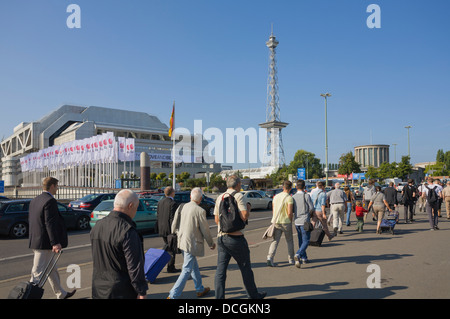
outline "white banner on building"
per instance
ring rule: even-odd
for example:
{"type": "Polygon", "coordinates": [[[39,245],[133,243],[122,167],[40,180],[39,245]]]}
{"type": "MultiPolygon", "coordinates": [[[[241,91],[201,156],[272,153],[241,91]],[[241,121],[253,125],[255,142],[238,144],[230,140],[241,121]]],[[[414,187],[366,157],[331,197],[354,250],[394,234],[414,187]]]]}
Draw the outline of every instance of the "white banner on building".
{"type": "MultiPolygon", "coordinates": [[[[103,134],[84,139],[68,142],[61,145],[56,145],[22,157],[20,161],[22,172],[35,171],[39,171],[45,168],[50,170],[63,169],[70,166],[78,166],[87,164],[110,163],[117,163],[120,157],[114,135],[111,131],[103,134]]],[[[133,140],[133,157],[134,155],[134,138],[133,140]]]]}

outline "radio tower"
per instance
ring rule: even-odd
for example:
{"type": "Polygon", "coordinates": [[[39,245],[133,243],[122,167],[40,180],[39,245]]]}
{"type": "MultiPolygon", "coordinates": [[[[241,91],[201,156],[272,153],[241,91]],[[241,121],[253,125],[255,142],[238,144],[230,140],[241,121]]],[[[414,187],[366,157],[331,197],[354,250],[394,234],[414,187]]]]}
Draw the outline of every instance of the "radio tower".
{"type": "Polygon", "coordinates": [[[266,43],[266,45],[269,49],[269,72],[267,86],[266,122],[258,125],[267,130],[267,138],[266,149],[264,155],[265,156],[263,166],[272,166],[278,168],[285,163],[285,159],[282,138],[281,129],[286,127],[289,124],[280,121],[280,112],[278,90],[277,68],[276,63],[276,50],[275,50],[279,43],[273,33],[273,24],[272,29],[269,39],[266,43]]]}

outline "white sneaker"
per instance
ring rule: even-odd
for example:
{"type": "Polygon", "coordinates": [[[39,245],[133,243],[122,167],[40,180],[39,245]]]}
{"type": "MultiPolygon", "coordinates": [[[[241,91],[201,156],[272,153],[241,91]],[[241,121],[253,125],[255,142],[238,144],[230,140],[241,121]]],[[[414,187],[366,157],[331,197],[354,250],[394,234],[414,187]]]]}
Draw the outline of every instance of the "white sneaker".
{"type": "Polygon", "coordinates": [[[301,264],[300,259],[298,255],[296,255],[294,256],[295,264],[295,265],[297,268],[301,268],[301,264]]]}

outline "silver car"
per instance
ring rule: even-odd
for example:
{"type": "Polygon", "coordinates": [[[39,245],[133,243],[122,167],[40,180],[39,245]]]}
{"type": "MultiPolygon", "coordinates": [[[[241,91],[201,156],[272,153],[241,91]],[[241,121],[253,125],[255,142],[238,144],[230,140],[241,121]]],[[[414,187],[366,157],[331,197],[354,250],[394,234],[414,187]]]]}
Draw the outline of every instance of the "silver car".
{"type": "Polygon", "coordinates": [[[249,190],[251,191],[245,191],[241,192],[243,195],[243,200],[249,212],[252,209],[267,209],[271,210],[272,208],[272,198],[266,197],[268,196],[263,196],[257,191],[249,190]]]}

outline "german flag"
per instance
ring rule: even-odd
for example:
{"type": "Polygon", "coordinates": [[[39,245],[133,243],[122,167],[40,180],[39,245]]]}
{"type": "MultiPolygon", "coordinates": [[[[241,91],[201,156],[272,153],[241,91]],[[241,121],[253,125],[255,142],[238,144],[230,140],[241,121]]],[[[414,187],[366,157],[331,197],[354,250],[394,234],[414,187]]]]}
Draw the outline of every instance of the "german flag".
{"type": "Polygon", "coordinates": [[[174,101],[172,113],[170,120],[170,127],[168,133],[169,137],[171,137],[174,129],[174,124],[175,116],[174,118],[175,110],[175,103],[174,101]]]}

